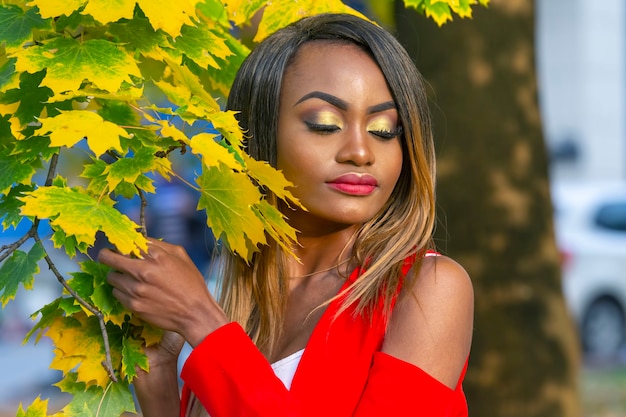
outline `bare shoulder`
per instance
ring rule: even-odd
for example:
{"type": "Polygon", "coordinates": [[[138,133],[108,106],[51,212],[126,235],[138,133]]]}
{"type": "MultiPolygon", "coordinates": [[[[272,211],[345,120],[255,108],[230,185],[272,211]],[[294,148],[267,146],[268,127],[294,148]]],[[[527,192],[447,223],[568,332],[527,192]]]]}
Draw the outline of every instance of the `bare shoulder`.
{"type": "Polygon", "coordinates": [[[444,256],[425,257],[420,268],[408,275],[391,318],[383,347],[384,352],[417,366],[450,388],[455,388],[469,353],[473,331],[474,295],[471,280],[464,268],[452,259],[444,256]]]}

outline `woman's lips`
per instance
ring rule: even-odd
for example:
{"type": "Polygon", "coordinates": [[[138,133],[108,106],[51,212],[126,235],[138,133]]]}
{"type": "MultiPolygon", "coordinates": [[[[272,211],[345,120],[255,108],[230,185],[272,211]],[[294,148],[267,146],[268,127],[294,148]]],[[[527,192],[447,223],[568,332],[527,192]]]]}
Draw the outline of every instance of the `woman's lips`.
{"type": "Polygon", "coordinates": [[[327,182],[331,187],[345,194],[363,196],[371,194],[375,190],[378,185],[377,181],[373,176],[366,174],[345,174],[327,182]]]}

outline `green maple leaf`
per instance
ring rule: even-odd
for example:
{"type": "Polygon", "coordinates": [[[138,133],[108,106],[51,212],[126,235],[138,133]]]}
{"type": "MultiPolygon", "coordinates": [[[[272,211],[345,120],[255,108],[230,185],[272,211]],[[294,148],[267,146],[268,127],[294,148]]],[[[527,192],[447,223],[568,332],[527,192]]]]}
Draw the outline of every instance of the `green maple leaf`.
{"type": "Polygon", "coordinates": [[[33,176],[36,172],[37,168],[41,165],[39,161],[25,161],[11,154],[6,152],[8,150],[0,148],[0,167],[2,167],[2,175],[0,175],[0,194],[6,194],[15,183],[30,183],[33,176]]]}
{"type": "Polygon", "coordinates": [[[226,6],[228,13],[229,20],[233,21],[234,24],[238,26],[246,22],[250,21],[253,15],[266,5],[267,0],[231,0],[226,3],[226,6]]]}
{"type": "Polygon", "coordinates": [[[48,400],[41,400],[39,396],[30,404],[26,411],[23,410],[22,403],[20,403],[17,412],[16,417],[44,417],[48,416],[47,412],[48,404],[48,400]]]}
{"type": "Polygon", "coordinates": [[[40,132],[45,133],[49,133],[50,141],[50,145],[55,147],[62,146],[71,147],[81,140],[86,137],[89,146],[96,156],[100,156],[111,148],[121,152],[120,136],[125,137],[129,136],[128,132],[124,129],[113,123],[106,121],[99,114],[86,110],[73,110],[64,112],[56,116],[44,118],[40,119],[41,125],[40,132]]]}
{"type": "MultiPolygon", "coordinates": [[[[227,11],[223,2],[219,0],[205,0],[197,5],[197,10],[200,12],[198,17],[203,20],[212,22],[220,25],[226,28],[230,28],[230,24],[228,15],[227,11]]],[[[249,0],[248,3],[252,3],[249,0]]]]}
{"type": "Polygon", "coordinates": [[[202,67],[209,67],[220,68],[215,58],[224,59],[233,54],[228,47],[223,36],[211,30],[205,24],[199,24],[195,26],[190,26],[186,25],[182,27],[181,36],[175,39],[175,49],[170,50],[171,56],[180,56],[184,55],[193,60],[202,67]]]}
{"type": "Polygon", "coordinates": [[[79,90],[83,81],[88,80],[99,88],[113,93],[119,91],[124,81],[132,85],[131,76],[141,77],[141,73],[134,59],[116,45],[111,42],[101,39],[93,39],[82,42],[76,39],[68,38],[57,38],[43,44],[26,48],[13,54],[17,59],[15,66],[16,71],[32,73],[47,69],[46,75],[41,85],[48,87],[57,94],[79,90]]]}
{"type": "Polygon", "coordinates": [[[102,230],[117,249],[123,253],[128,254],[132,253],[139,254],[141,250],[147,251],[147,240],[136,230],[140,227],[113,207],[114,202],[106,196],[99,200],[87,194],[83,189],[52,186],[37,189],[21,199],[24,204],[21,209],[22,215],[51,219],[51,226],[62,228],[67,235],[75,235],[78,243],[94,244],[96,231],[102,230]]]}
{"type": "Polygon", "coordinates": [[[131,382],[137,375],[137,367],[147,371],[149,370],[149,362],[143,350],[143,341],[129,337],[123,339],[122,344],[122,372],[131,382]]]}
{"type": "Polygon", "coordinates": [[[20,121],[24,125],[35,121],[35,117],[39,116],[44,108],[49,98],[53,96],[52,90],[46,87],[40,87],[40,84],[45,75],[45,71],[41,71],[34,74],[24,73],[20,74],[20,79],[19,88],[7,90],[0,98],[0,103],[4,104],[20,102],[18,108],[14,114],[20,121]]]}
{"type": "Polygon", "coordinates": [[[0,54],[0,93],[6,87],[10,85],[15,78],[16,80],[17,74],[15,71],[15,58],[6,59],[6,55],[0,54]]]}
{"type": "Polygon", "coordinates": [[[136,411],[131,391],[128,383],[123,381],[108,383],[102,387],[93,385],[88,387],[83,383],[79,381],[75,373],[68,373],[63,380],[56,384],[62,391],[73,395],[73,399],[61,411],[61,416],[102,417],[118,417],[122,415],[126,412],[135,413],[136,411]]]}
{"type": "Polygon", "coordinates": [[[234,54],[225,59],[216,58],[219,68],[210,67],[202,68],[198,65],[196,69],[194,62],[186,62],[185,65],[189,66],[194,72],[198,74],[209,90],[215,94],[225,97],[228,95],[238,69],[247,55],[251,51],[237,39],[233,37],[230,33],[225,32],[220,35],[224,38],[227,47],[234,54]]]}
{"type": "Polygon", "coordinates": [[[24,184],[17,184],[12,187],[8,193],[0,197],[0,219],[2,219],[2,227],[6,229],[11,226],[17,227],[23,218],[20,214],[20,207],[24,204],[18,199],[25,195],[25,193],[30,192],[34,189],[32,186],[24,184]]]}
{"type": "Polygon", "coordinates": [[[41,244],[35,243],[28,253],[18,250],[14,251],[12,256],[5,260],[0,269],[0,290],[2,290],[0,297],[0,301],[3,307],[12,299],[14,299],[20,283],[26,290],[32,289],[34,281],[34,275],[39,272],[38,262],[44,258],[45,252],[41,244]]]}
{"type": "Polygon", "coordinates": [[[106,181],[110,190],[113,190],[123,181],[134,185],[142,174],[156,169],[156,158],[154,154],[155,149],[141,148],[131,157],[119,159],[106,167],[103,172],[106,177],[106,181]]]}
{"type": "Polygon", "coordinates": [[[17,48],[27,41],[32,40],[32,32],[37,29],[49,28],[49,21],[42,19],[35,8],[24,11],[19,7],[12,5],[6,5],[0,4],[0,47],[3,43],[10,53],[15,48],[17,48]]]}
{"type": "Polygon", "coordinates": [[[155,31],[146,17],[136,17],[128,22],[120,23],[112,23],[109,27],[109,32],[116,37],[117,42],[128,51],[132,53],[137,52],[147,56],[154,56],[158,57],[157,53],[160,46],[169,44],[166,35],[161,31],[155,31]]]}
{"type": "Polygon", "coordinates": [[[230,249],[247,259],[251,256],[251,249],[260,243],[265,244],[266,240],[263,229],[263,223],[250,208],[261,200],[261,193],[250,181],[247,175],[233,172],[226,168],[208,167],[197,180],[201,193],[197,209],[205,209],[207,214],[207,223],[217,237],[223,237],[230,249]]]}

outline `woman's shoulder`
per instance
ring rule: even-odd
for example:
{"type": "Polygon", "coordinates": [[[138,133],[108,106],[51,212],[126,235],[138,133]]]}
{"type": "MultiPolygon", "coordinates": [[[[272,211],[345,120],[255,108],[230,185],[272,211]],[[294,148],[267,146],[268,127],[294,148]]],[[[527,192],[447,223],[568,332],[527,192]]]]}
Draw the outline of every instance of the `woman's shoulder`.
{"type": "Polygon", "coordinates": [[[440,255],[425,257],[413,267],[407,276],[392,315],[383,347],[383,351],[417,366],[445,384],[453,388],[457,382],[469,353],[472,335],[474,307],[474,297],[472,283],[466,270],[456,261],[446,256],[440,255]]]}

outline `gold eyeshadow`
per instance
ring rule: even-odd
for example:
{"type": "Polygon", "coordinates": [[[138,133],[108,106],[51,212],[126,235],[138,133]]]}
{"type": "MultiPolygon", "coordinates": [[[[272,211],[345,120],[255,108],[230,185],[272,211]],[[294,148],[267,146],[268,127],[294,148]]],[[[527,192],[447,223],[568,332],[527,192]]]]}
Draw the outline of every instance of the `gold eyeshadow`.
{"type": "Polygon", "coordinates": [[[393,121],[386,117],[379,117],[370,122],[367,126],[366,130],[370,132],[394,132],[399,127],[393,121]]]}
{"type": "Polygon", "coordinates": [[[332,112],[326,111],[315,114],[311,121],[316,124],[321,125],[332,125],[341,128],[343,127],[343,121],[339,116],[332,112]]]}

